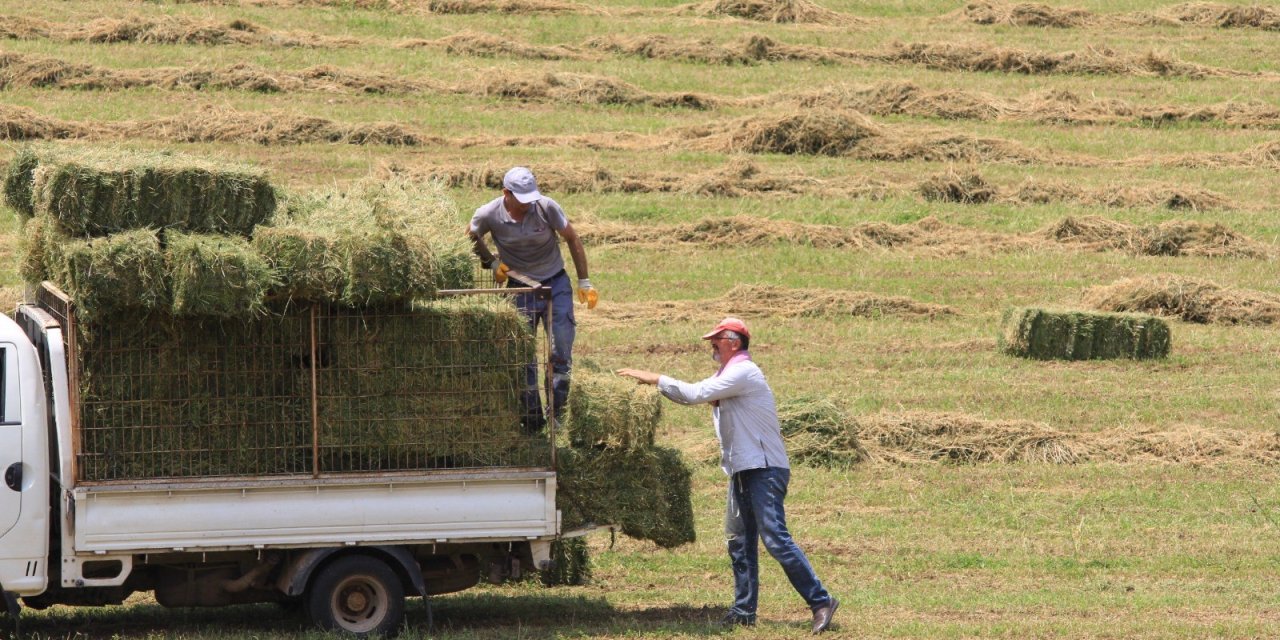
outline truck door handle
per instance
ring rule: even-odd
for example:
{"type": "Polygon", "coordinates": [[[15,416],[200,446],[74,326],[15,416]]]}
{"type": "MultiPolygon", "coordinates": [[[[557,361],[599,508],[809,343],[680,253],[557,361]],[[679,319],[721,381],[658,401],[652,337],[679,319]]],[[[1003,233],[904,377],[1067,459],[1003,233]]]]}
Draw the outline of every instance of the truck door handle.
{"type": "Polygon", "coordinates": [[[21,491],[23,475],[22,470],[22,463],[18,462],[11,465],[7,468],[4,475],[4,479],[7,486],[14,491],[21,491]]]}

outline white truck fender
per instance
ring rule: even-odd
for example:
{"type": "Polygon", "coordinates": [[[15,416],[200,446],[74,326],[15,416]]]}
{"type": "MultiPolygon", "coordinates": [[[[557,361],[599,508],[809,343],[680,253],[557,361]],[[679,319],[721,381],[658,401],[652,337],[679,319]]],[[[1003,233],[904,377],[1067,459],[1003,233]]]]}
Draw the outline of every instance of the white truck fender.
{"type": "Polygon", "coordinates": [[[304,593],[314,570],[333,556],[364,552],[368,555],[380,556],[399,575],[406,586],[406,594],[421,596],[426,594],[425,582],[420,566],[411,554],[404,547],[385,545],[375,546],[361,547],[356,550],[349,548],[321,548],[309,550],[297,557],[286,567],[277,580],[277,588],[288,596],[297,597],[304,593]]]}

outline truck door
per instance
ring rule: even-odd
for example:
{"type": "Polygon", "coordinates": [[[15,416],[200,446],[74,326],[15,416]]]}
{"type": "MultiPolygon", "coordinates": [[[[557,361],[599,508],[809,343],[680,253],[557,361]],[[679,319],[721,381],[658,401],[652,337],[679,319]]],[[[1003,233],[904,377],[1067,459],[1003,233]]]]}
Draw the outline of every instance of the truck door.
{"type": "Polygon", "coordinates": [[[18,359],[15,347],[10,344],[0,343],[0,477],[0,538],[9,531],[17,521],[21,510],[21,489],[23,482],[21,409],[20,405],[18,359]]]}

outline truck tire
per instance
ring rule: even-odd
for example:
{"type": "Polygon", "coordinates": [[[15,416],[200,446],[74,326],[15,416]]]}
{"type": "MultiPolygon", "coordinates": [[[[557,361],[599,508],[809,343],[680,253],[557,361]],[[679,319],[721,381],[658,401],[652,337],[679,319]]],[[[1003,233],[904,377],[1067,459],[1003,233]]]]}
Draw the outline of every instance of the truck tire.
{"type": "Polygon", "coordinates": [[[404,617],[405,602],[404,587],[396,573],[383,560],[363,555],[351,555],[338,558],[321,570],[307,590],[307,611],[312,622],[322,629],[349,633],[361,638],[376,636],[392,637],[398,632],[404,617]]]}

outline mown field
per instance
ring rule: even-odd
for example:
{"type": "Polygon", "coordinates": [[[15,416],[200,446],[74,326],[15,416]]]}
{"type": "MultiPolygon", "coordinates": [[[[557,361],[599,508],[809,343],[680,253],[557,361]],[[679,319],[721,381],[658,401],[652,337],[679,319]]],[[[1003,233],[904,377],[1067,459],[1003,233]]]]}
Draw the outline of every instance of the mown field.
{"type": "MultiPolygon", "coordinates": [[[[1070,0],[1040,5],[929,0],[744,2],[508,0],[104,0],[46,3],[0,1],[0,128],[7,156],[24,139],[182,151],[258,163],[290,191],[396,175],[448,181],[463,220],[491,196],[506,167],[526,163],[567,211],[586,243],[600,307],[578,310],[577,356],[608,368],[631,366],[697,379],[713,370],[700,334],[727,312],[748,319],[754,353],[782,400],[830,399],[863,421],[910,421],[918,438],[909,448],[871,447],[875,459],[839,469],[796,465],[788,504],[793,532],[842,604],[834,632],[841,637],[946,638],[1259,638],[1280,636],[1280,326],[1280,11],[1263,5],[1070,0]],[[995,347],[1000,315],[1010,306],[1097,307],[1100,288],[1133,278],[1140,297],[1163,301],[1174,332],[1171,357],[1154,361],[1039,362],[1003,356],[995,347]],[[1057,464],[1023,454],[1008,433],[1071,444],[1079,455],[1057,464]]],[[[408,638],[805,636],[809,614],[775,565],[765,559],[759,627],[725,633],[714,625],[733,593],[720,531],[724,484],[706,409],[669,407],[661,440],[682,449],[693,466],[698,543],[670,551],[604,534],[591,538],[595,578],[582,587],[492,586],[433,599],[435,631],[418,603],[411,605],[408,638]]],[[[24,630],[38,637],[293,637],[303,629],[300,619],[270,607],[168,612],[141,596],[126,607],[27,612],[24,630]]],[[[18,296],[16,216],[0,273],[10,300],[18,296]]]]}

